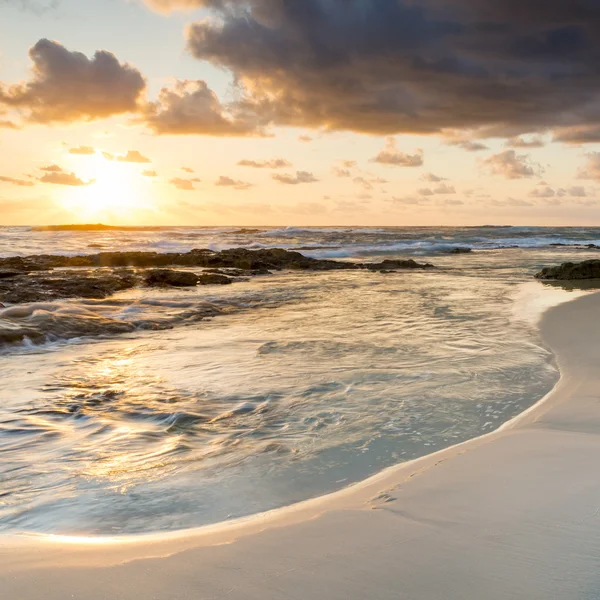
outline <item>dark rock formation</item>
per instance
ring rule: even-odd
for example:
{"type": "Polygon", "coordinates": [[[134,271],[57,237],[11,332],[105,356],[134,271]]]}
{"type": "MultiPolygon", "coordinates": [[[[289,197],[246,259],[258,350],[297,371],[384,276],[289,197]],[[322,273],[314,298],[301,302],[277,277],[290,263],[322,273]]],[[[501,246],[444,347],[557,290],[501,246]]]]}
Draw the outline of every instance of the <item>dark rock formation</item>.
{"type": "Polygon", "coordinates": [[[434,265],[417,263],[413,260],[387,261],[380,263],[360,263],[315,259],[307,257],[298,252],[281,249],[267,249],[251,250],[238,248],[216,252],[206,249],[196,249],[186,253],[122,252],[103,252],[91,255],[77,256],[36,255],[25,258],[8,258],[0,259],[0,268],[25,271],[46,270],[54,268],[87,267],[119,267],[162,268],[180,266],[202,268],[231,268],[254,272],[263,272],[290,269],[319,271],[334,270],[394,268],[395,269],[432,268],[434,265]]]}
{"type": "Polygon", "coordinates": [[[600,260],[588,260],[578,263],[567,262],[558,266],[545,268],[535,275],[536,278],[544,280],[571,280],[594,279],[600,279],[600,260]]]}
{"type": "Polygon", "coordinates": [[[146,285],[152,287],[193,287],[197,285],[199,281],[199,276],[195,273],[184,271],[176,271],[165,269],[148,271],[144,280],[146,285]]]}
{"type": "Polygon", "coordinates": [[[62,298],[103,298],[143,283],[153,287],[186,287],[198,285],[230,285],[236,278],[268,274],[285,269],[318,271],[341,270],[363,270],[387,272],[410,269],[432,269],[433,265],[412,260],[387,260],[377,263],[360,263],[313,259],[296,252],[279,249],[264,249],[258,250],[232,249],[216,253],[206,248],[185,253],[162,254],[151,252],[105,252],[93,255],[72,257],[49,255],[23,257],[0,258],[0,301],[11,304],[46,301],[62,298]],[[180,266],[205,270],[199,274],[188,271],[175,271],[167,267],[180,266]],[[145,273],[121,268],[123,267],[153,268],[145,273]]]}
{"type": "Polygon", "coordinates": [[[63,271],[23,273],[11,278],[0,279],[0,301],[12,304],[49,301],[54,299],[76,297],[97,299],[107,297],[117,292],[134,287],[138,279],[130,272],[96,270],[94,271],[63,271]]]}
{"type": "Polygon", "coordinates": [[[225,285],[233,283],[233,279],[224,275],[212,273],[209,273],[200,275],[199,280],[199,285],[225,285]]]}
{"type": "Polygon", "coordinates": [[[468,247],[456,247],[445,251],[446,254],[461,254],[470,253],[472,252],[472,248],[468,247]]]}

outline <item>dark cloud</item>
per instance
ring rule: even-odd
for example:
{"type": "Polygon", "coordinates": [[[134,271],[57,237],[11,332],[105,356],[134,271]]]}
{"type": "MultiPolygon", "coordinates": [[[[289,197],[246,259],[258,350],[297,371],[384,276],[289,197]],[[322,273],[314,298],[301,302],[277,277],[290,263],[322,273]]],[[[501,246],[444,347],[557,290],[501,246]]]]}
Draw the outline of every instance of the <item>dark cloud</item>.
{"type": "Polygon", "coordinates": [[[312,173],[304,171],[297,171],[295,175],[283,174],[273,174],[272,178],[276,181],[283,184],[294,185],[306,183],[311,183],[319,181],[314,177],[312,173]]]}
{"type": "Polygon", "coordinates": [[[216,186],[225,187],[231,187],[237,190],[246,190],[253,186],[251,183],[233,179],[229,177],[225,176],[220,176],[218,180],[215,183],[216,186]]]}
{"type": "Polygon", "coordinates": [[[80,146],[72,148],[69,149],[69,153],[75,155],[93,155],[97,152],[96,151],[93,147],[89,146],[80,146]]]}
{"type": "Polygon", "coordinates": [[[558,126],[573,126],[600,120],[598,61],[600,54],[600,4],[594,0],[503,1],[491,0],[302,0],[183,1],[146,0],[163,9],[210,4],[218,17],[197,22],[188,29],[188,48],[195,57],[231,71],[242,92],[245,107],[277,124],[384,134],[405,132],[442,133],[447,129],[480,131],[485,135],[508,137],[558,126]]]}
{"type": "Polygon", "coordinates": [[[537,176],[544,170],[540,165],[531,162],[528,155],[517,155],[515,150],[506,150],[496,154],[492,155],[482,161],[482,165],[486,171],[492,174],[501,175],[508,179],[513,179],[528,178],[537,176]]]}
{"type": "Polygon", "coordinates": [[[31,181],[25,180],[4,176],[0,176],[0,183],[7,183],[19,186],[26,187],[31,187],[35,184],[31,181]]]}
{"type": "Polygon", "coordinates": [[[237,165],[240,166],[255,168],[267,168],[272,169],[292,167],[290,162],[284,159],[258,160],[260,161],[255,160],[243,159],[238,162],[237,165]]]}
{"type": "Polygon", "coordinates": [[[40,123],[65,122],[81,120],[88,121],[136,111],[138,107],[138,99],[147,86],[140,72],[129,65],[119,62],[114,55],[106,51],[97,51],[91,60],[80,52],[71,52],[57,42],[42,39],[30,49],[29,55],[34,64],[31,80],[10,86],[0,85],[0,103],[21,110],[29,121],[40,123]]]}
{"type": "Polygon", "coordinates": [[[62,185],[76,187],[85,186],[93,184],[95,180],[84,181],[73,173],[68,173],[61,170],[57,171],[48,172],[38,179],[40,182],[57,185],[62,185]]]}
{"type": "Polygon", "coordinates": [[[265,121],[255,114],[247,111],[239,105],[224,106],[205,81],[199,80],[192,81],[184,80],[176,82],[172,88],[163,87],[159,93],[158,100],[147,104],[140,119],[157,134],[167,134],[178,135],[195,134],[238,137],[249,136],[262,136],[266,135],[261,123],[265,121]]]}
{"type": "Polygon", "coordinates": [[[600,143],[600,125],[593,125],[591,126],[584,126],[570,127],[559,129],[554,132],[553,141],[563,142],[568,144],[572,144],[576,145],[590,143],[600,143]]]}
{"type": "Polygon", "coordinates": [[[173,178],[168,182],[175,187],[180,190],[187,191],[193,191],[196,189],[194,184],[201,181],[200,179],[196,178],[187,179],[181,178],[173,178]]]}
{"type": "Polygon", "coordinates": [[[377,154],[377,156],[371,161],[390,166],[413,167],[419,167],[423,165],[423,153],[421,150],[417,150],[415,154],[409,154],[399,151],[396,140],[392,137],[388,137],[385,148],[377,154]]]}

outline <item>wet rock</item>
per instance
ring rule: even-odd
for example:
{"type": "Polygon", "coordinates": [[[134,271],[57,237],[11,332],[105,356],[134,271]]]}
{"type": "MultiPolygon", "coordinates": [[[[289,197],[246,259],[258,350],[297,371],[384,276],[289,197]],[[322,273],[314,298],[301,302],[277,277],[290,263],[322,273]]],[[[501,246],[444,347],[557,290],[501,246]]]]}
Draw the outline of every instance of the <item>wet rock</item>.
{"type": "Polygon", "coordinates": [[[95,299],[102,299],[121,291],[134,287],[138,280],[131,272],[118,272],[99,270],[94,271],[62,271],[22,273],[14,277],[4,279],[0,279],[0,301],[11,304],[40,302],[64,298],[71,298],[75,297],[95,299]]]}
{"type": "Polygon", "coordinates": [[[281,249],[267,249],[251,250],[239,248],[216,252],[206,249],[196,249],[186,253],[122,252],[102,252],[94,255],[69,257],[63,256],[43,255],[31,256],[26,259],[0,259],[0,268],[20,270],[47,270],[53,268],[88,267],[117,267],[166,268],[178,266],[199,268],[226,269],[239,269],[243,271],[258,274],[287,269],[321,271],[336,270],[386,268],[397,269],[432,268],[432,265],[417,263],[413,260],[385,261],[379,265],[308,258],[298,252],[281,249]],[[21,260],[20,267],[14,262],[21,260]]]}
{"type": "Polygon", "coordinates": [[[0,279],[6,279],[14,277],[24,274],[20,271],[19,271],[0,270],[0,279]]]}
{"type": "Polygon", "coordinates": [[[535,275],[536,278],[544,280],[571,280],[594,279],[600,279],[600,260],[588,260],[579,263],[567,262],[558,266],[545,268],[535,275]]]}
{"type": "Polygon", "coordinates": [[[392,271],[410,269],[429,269],[434,268],[434,265],[427,263],[419,263],[411,259],[403,260],[387,259],[381,262],[362,265],[360,265],[371,270],[386,271],[392,271]]]}
{"type": "Polygon", "coordinates": [[[470,253],[472,252],[472,248],[468,247],[456,247],[445,251],[446,254],[463,254],[470,253]]]}
{"type": "Polygon", "coordinates": [[[224,275],[213,273],[206,274],[199,275],[199,285],[227,285],[233,283],[233,279],[224,275]]]}
{"type": "Polygon", "coordinates": [[[168,270],[164,269],[165,270],[152,270],[147,273],[144,280],[146,285],[150,287],[193,287],[197,285],[200,279],[198,275],[192,272],[168,270]]]}

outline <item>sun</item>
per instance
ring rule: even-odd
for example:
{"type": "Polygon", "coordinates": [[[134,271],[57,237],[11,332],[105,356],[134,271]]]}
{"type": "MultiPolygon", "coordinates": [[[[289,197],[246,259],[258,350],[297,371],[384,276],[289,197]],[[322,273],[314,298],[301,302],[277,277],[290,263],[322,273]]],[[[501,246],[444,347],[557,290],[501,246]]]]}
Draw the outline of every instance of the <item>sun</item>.
{"type": "Polygon", "coordinates": [[[139,166],[130,164],[110,161],[102,157],[96,157],[85,171],[78,170],[83,180],[89,181],[88,185],[75,187],[64,191],[61,198],[61,204],[72,213],[77,220],[88,222],[111,222],[115,223],[134,222],[140,217],[140,213],[154,212],[152,197],[151,181],[141,175],[139,166]]]}

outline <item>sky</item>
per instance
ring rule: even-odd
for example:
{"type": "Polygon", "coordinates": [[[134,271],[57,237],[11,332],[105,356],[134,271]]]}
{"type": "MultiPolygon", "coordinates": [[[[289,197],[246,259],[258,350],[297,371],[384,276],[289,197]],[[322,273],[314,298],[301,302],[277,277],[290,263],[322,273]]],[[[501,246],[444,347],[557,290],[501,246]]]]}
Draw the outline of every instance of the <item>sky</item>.
{"type": "Polygon", "coordinates": [[[199,0],[0,0],[0,225],[32,225],[99,222],[116,225],[555,225],[600,225],[600,2],[591,0],[199,0]]]}

